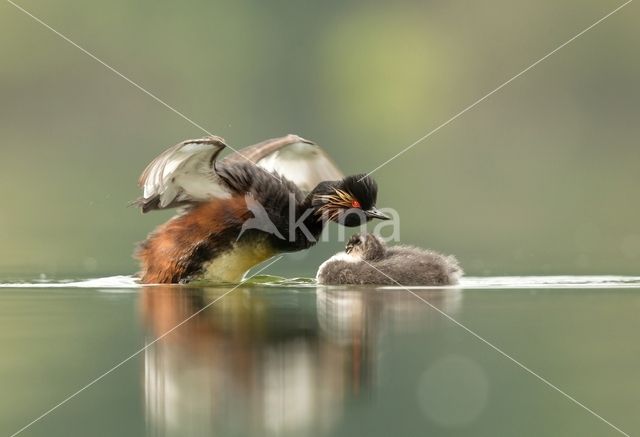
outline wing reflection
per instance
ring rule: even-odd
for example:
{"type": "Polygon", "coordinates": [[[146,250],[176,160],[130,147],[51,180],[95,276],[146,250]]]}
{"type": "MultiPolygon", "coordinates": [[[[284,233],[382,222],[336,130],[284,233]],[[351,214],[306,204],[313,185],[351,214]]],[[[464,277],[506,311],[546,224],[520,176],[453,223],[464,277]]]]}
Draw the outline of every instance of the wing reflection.
{"type": "MultiPolygon", "coordinates": [[[[376,347],[380,333],[386,329],[411,329],[412,321],[425,316],[429,309],[406,292],[317,288],[296,290],[251,287],[235,290],[145,350],[144,382],[145,404],[148,426],[152,435],[210,435],[214,434],[253,435],[322,435],[331,430],[341,418],[347,406],[359,401],[364,402],[375,385],[376,347]]],[[[141,300],[142,315],[151,342],[229,290],[218,288],[183,288],[158,286],[143,288],[141,300]]],[[[436,306],[447,305],[461,296],[449,290],[428,297],[436,306]]]]}

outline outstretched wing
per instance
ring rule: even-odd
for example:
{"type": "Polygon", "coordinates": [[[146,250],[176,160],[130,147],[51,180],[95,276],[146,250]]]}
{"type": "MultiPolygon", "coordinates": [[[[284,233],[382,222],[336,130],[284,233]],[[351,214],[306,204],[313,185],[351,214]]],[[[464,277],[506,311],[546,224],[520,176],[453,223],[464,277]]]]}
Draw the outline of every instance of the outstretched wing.
{"type": "MultiPolygon", "coordinates": [[[[152,161],[143,172],[138,183],[143,189],[143,196],[134,202],[145,212],[156,209],[162,209],[182,206],[214,199],[231,196],[230,188],[215,172],[215,162],[219,154],[226,146],[222,138],[215,136],[184,141],[166,150],[152,161]]],[[[321,181],[342,179],[344,176],[331,159],[317,144],[295,135],[288,135],[284,137],[267,140],[240,150],[224,158],[221,164],[228,168],[243,162],[250,162],[270,172],[275,172],[294,183],[304,192],[309,192],[321,181]]]]}
{"type": "Polygon", "coordinates": [[[286,136],[267,140],[257,144],[242,149],[230,155],[222,161],[226,164],[249,161],[271,172],[275,172],[296,184],[304,192],[309,192],[319,183],[323,181],[343,179],[344,175],[325,151],[319,145],[295,135],[290,134],[286,136]]]}
{"type": "Polygon", "coordinates": [[[229,193],[212,170],[212,166],[219,153],[226,147],[224,140],[216,135],[203,138],[183,141],[168,149],[153,160],[146,168],[140,177],[139,184],[143,191],[143,196],[134,202],[145,212],[155,209],[164,209],[207,200],[214,198],[228,197],[229,193]]]}

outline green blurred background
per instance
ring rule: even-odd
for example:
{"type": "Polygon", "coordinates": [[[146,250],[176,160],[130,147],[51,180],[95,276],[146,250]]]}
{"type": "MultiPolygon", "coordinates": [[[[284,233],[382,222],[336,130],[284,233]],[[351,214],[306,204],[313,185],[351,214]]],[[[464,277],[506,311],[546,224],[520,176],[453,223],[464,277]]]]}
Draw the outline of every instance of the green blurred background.
{"type": "MultiPolygon", "coordinates": [[[[49,2],[22,0],[20,5],[235,147],[294,132],[324,145],[347,173],[371,170],[622,3],[610,1],[398,1],[394,2],[174,1],[49,2]]],[[[537,274],[638,274],[640,255],[638,184],[640,177],[640,119],[638,5],[631,4],[375,174],[380,186],[379,206],[394,207],[401,215],[401,240],[458,255],[470,275],[537,274]]],[[[182,139],[200,137],[203,133],[9,4],[0,1],[0,248],[0,275],[5,278],[92,276],[135,273],[136,265],[131,255],[135,243],[171,214],[155,213],[143,216],[126,203],[138,196],[137,176],[158,152],[182,139]]],[[[286,275],[313,275],[318,264],[343,244],[324,243],[271,269],[286,275]]]]}

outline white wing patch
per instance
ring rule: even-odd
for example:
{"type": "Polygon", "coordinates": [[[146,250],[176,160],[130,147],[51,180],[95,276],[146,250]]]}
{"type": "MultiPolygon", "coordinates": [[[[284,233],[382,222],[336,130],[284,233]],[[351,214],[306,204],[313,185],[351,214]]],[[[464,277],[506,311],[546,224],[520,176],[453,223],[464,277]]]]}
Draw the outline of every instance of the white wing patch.
{"type": "Polygon", "coordinates": [[[330,180],[338,180],[344,177],[343,173],[336,166],[328,155],[317,144],[299,141],[283,147],[256,162],[261,167],[269,171],[274,171],[295,183],[302,191],[309,192],[320,182],[330,180]]]}
{"type": "MultiPolygon", "coordinates": [[[[166,150],[152,161],[147,167],[140,178],[139,183],[143,190],[143,197],[135,202],[146,212],[153,209],[160,209],[219,198],[231,197],[229,190],[216,174],[212,167],[219,153],[227,146],[222,138],[214,136],[204,138],[184,141],[166,150]]],[[[224,159],[225,165],[233,165],[243,161],[238,157],[244,157],[243,153],[247,153],[250,159],[263,169],[277,173],[296,184],[303,192],[310,192],[319,182],[342,179],[344,175],[320,146],[295,135],[287,135],[243,149],[224,159]]]]}
{"type": "Polygon", "coordinates": [[[176,145],[165,151],[150,163],[143,173],[140,179],[140,184],[143,188],[143,202],[149,202],[159,197],[159,208],[165,208],[173,202],[192,201],[201,201],[217,197],[229,197],[229,192],[222,187],[212,171],[211,164],[218,154],[226,145],[221,138],[213,136],[195,140],[187,140],[176,145]]]}

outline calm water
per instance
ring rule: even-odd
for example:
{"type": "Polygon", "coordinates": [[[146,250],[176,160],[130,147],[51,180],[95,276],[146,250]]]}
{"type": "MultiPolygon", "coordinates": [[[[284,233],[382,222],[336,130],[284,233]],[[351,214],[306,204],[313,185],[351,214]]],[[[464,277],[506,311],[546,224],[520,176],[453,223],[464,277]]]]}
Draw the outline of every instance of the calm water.
{"type": "Polygon", "coordinates": [[[22,436],[388,436],[439,435],[454,436],[617,436],[618,432],[511,361],[430,306],[437,308],[525,365],[627,433],[640,435],[640,280],[636,278],[468,278],[460,289],[426,289],[413,291],[427,303],[403,289],[330,288],[301,283],[241,286],[221,298],[231,288],[139,287],[128,276],[69,283],[4,284],[0,289],[0,435],[10,435],[141,348],[149,347],[22,432],[22,436]],[[192,315],[190,319],[158,341],[154,341],[192,315]]]}

